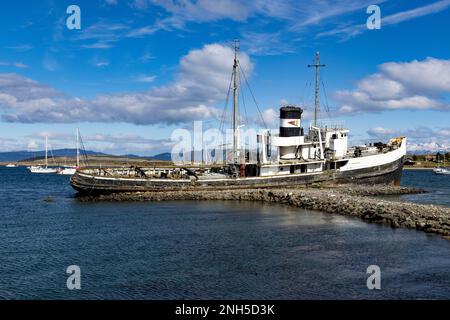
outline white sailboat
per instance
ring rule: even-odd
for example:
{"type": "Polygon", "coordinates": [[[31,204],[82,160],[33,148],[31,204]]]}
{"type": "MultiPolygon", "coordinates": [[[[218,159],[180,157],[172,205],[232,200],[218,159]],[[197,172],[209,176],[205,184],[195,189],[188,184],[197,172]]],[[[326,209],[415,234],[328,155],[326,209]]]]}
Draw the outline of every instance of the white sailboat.
{"type": "Polygon", "coordinates": [[[57,174],[66,175],[71,175],[75,174],[76,171],[79,166],[79,130],[77,127],[76,138],[76,166],[74,167],[66,167],[60,168],[57,172],[57,174]]]}
{"type": "Polygon", "coordinates": [[[45,140],[45,165],[44,167],[40,165],[36,166],[30,166],[29,169],[31,173],[55,173],[57,172],[57,168],[54,168],[48,167],[48,138],[46,135],[45,140]]]}
{"type": "Polygon", "coordinates": [[[13,168],[17,167],[17,165],[13,163],[9,163],[11,164],[8,164],[4,167],[13,168]]]}
{"type": "Polygon", "coordinates": [[[444,154],[444,158],[443,163],[444,161],[444,167],[440,167],[438,164],[438,167],[434,169],[433,170],[434,173],[440,175],[450,175],[450,170],[445,167],[445,152],[444,154]]]}

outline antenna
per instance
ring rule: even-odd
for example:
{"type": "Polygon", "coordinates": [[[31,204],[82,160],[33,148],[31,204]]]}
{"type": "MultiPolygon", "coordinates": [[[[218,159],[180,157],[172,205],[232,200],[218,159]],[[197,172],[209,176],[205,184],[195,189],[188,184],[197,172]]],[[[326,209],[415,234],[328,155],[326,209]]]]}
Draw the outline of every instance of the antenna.
{"type": "Polygon", "coordinates": [[[315,99],[314,126],[317,127],[317,117],[318,113],[319,97],[319,69],[320,67],[324,67],[327,65],[323,64],[321,66],[320,61],[320,56],[318,50],[316,53],[316,61],[314,65],[309,64],[308,67],[315,67],[316,71],[316,75],[315,84],[316,84],[315,89],[315,99]]]}

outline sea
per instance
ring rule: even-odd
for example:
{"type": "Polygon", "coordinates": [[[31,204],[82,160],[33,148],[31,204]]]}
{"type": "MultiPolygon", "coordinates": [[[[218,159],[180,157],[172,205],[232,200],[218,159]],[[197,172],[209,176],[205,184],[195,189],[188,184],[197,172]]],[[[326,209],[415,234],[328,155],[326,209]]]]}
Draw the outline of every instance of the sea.
{"type": "MultiPolygon", "coordinates": [[[[81,203],[75,197],[75,191],[69,186],[69,176],[30,174],[26,168],[2,168],[0,173],[0,299],[137,299],[141,300],[166,299],[450,299],[450,240],[418,231],[367,223],[359,219],[289,207],[284,205],[225,201],[198,202],[192,201],[166,202],[81,203]],[[369,266],[378,266],[380,271],[380,289],[368,289],[369,266]]],[[[428,194],[397,196],[394,200],[450,206],[450,176],[438,176],[427,170],[406,170],[403,179],[404,185],[427,189],[428,194]]]]}

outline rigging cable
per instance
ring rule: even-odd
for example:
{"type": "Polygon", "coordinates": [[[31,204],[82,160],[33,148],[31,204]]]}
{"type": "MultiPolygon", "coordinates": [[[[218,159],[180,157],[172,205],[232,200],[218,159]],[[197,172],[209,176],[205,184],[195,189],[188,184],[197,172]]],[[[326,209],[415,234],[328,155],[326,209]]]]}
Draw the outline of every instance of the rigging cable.
{"type": "Polygon", "coordinates": [[[84,158],[85,159],[81,161],[84,163],[84,166],[88,166],[88,157],[87,153],[85,149],[84,143],[82,138],[80,134],[79,137],[81,143],[81,147],[82,155],[84,158]]]}
{"type": "Polygon", "coordinates": [[[257,108],[262,121],[265,128],[268,129],[268,128],[265,121],[264,122],[264,118],[257,102],[254,95],[252,90],[246,77],[245,72],[240,64],[239,60],[238,63],[238,64],[241,70],[248,88],[249,88],[249,92],[250,92],[254,102],[257,108]]]}
{"type": "Polygon", "coordinates": [[[224,111],[223,109],[222,117],[219,128],[219,131],[222,132],[226,117],[226,114],[228,106],[231,89],[232,84],[234,76],[232,71],[231,75],[229,85],[225,102],[224,111]]]}
{"type": "Polygon", "coordinates": [[[328,100],[326,92],[324,83],[322,79],[321,78],[321,82],[324,94],[325,100],[325,105],[324,103],[325,110],[329,118],[331,118],[330,110],[329,107],[328,100]]]}
{"type": "MultiPolygon", "coordinates": [[[[242,88],[240,98],[241,96],[242,103],[244,110],[245,118],[243,124],[249,125],[248,116],[245,101],[245,96],[244,91],[242,88]]],[[[239,79],[240,83],[242,83],[241,74],[241,72],[239,72],[239,79]]]]}
{"type": "MultiPolygon", "coordinates": [[[[231,75],[228,89],[224,107],[221,120],[219,127],[219,133],[222,134],[224,128],[227,110],[228,108],[229,100],[231,89],[232,84],[234,76],[234,74],[235,73],[231,72],[231,75]]],[[[217,139],[218,146],[217,144],[216,147],[216,148],[220,147],[223,147],[223,145],[221,146],[219,144],[219,139],[217,139]]]]}

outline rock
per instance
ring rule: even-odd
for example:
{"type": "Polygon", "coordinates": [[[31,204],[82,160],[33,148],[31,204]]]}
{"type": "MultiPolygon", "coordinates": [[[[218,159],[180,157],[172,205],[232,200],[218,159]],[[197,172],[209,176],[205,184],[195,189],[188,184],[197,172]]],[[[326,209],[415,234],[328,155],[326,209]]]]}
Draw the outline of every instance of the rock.
{"type": "Polygon", "coordinates": [[[392,228],[399,228],[400,226],[400,225],[397,220],[392,220],[390,225],[391,225],[392,228]]]}

